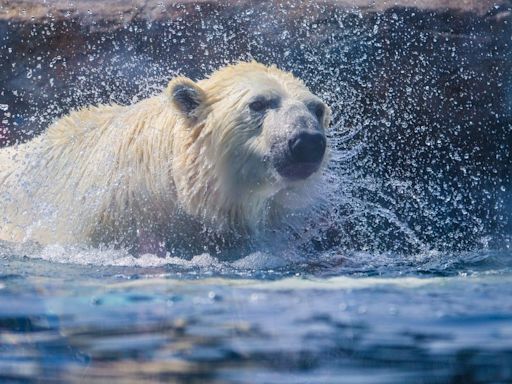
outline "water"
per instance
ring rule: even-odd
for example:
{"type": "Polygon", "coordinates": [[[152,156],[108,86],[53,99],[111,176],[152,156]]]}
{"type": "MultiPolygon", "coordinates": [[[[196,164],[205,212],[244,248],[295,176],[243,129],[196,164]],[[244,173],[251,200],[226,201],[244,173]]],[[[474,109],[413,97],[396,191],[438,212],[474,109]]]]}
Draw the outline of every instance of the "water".
{"type": "Polygon", "coordinates": [[[395,383],[399,381],[413,383],[466,382],[506,383],[512,380],[512,263],[508,252],[420,255],[413,259],[358,254],[322,256],[323,265],[315,263],[264,268],[269,259],[263,255],[252,255],[235,265],[221,262],[205,254],[190,261],[175,259],[163,260],[149,256],[137,259],[118,251],[85,251],[69,250],[64,264],[51,259],[53,255],[62,260],[63,249],[36,249],[3,245],[0,285],[0,379],[4,382],[48,381],[65,382],[152,382],[156,381],[230,383],[395,383]]]}
{"type": "Polygon", "coordinates": [[[0,146],[33,137],[54,119],[79,105],[115,102],[129,104],[160,91],[176,72],[199,79],[225,63],[253,58],[294,72],[332,106],[335,124],[329,131],[332,160],[325,177],[325,206],[303,235],[300,250],[290,247],[238,255],[238,261],[223,261],[208,253],[185,259],[177,257],[133,256],[123,250],[0,243],[0,383],[51,382],[302,383],[512,383],[512,266],[511,243],[512,51],[510,43],[512,20],[504,7],[495,7],[484,16],[401,8],[366,13],[360,9],[327,10],[315,2],[262,3],[257,9],[215,5],[175,6],[175,20],[124,20],[117,26],[95,25],[95,11],[88,8],[81,19],[66,13],[65,20],[19,24],[0,20],[0,77],[0,146]]]}

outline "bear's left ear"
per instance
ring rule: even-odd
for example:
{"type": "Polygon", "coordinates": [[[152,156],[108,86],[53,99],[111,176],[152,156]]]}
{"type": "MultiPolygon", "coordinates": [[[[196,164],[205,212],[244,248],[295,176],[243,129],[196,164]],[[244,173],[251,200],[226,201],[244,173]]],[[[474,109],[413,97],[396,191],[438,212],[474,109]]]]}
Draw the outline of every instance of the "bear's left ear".
{"type": "Polygon", "coordinates": [[[206,94],[197,84],[188,78],[184,77],[179,77],[170,81],[167,88],[167,93],[170,98],[173,105],[182,116],[189,119],[197,117],[201,105],[206,101],[206,94]]]}

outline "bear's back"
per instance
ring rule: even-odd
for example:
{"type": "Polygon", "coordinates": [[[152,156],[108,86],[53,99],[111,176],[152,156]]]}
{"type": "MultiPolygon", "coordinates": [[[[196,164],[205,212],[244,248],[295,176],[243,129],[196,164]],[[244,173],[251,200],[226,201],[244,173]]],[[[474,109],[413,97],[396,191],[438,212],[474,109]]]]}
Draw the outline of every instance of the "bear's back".
{"type": "Polygon", "coordinates": [[[108,128],[110,123],[116,119],[123,111],[126,107],[115,105],[88,106],[79,110],[73,111],[67,115],[60,118],[53,123],[43,135],[49,143],[56,145],[65,145],[76,144],[77,140],[83,139],[87,136],[99,136],[104,130],[108,128]]]}

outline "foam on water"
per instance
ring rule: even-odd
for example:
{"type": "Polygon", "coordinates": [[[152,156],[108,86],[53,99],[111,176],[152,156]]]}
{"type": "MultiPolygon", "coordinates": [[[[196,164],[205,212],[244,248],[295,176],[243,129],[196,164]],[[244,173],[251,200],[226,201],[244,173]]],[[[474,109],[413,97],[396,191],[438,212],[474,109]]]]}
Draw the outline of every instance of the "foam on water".
{"type": "Polygon", "coordinates": [[[113,266],[140,267],[160,267],[166,265],[186,266],[209,267],[214,267],[219,265],[218,260],[212,257],[208,254],[197,255],[190,260],[186,260],[178,257],[161,257],[151,254],[146,254],[136,257],[124,250],[108,249],[98,249],[74,247],[66,247],[58,245],[51,245],[43,248],[40,254],[33,255],[33,257],[52,262],[65,263],[84,265],[113,266]]]}
{"type": "Polygon", "coordinates": [[[265,278],[265,273],[270,271],[273,277],[302,276],[314,276],[324,279],[330,279],[342,276],[392,278],[407,276],[422,279],[426,277],[467,276],[498,275],[512,272],[512,259],[508,251],[482,250],[452,253],[433,251],[404,255],[389,253],[350,252],[341,253],[335,250],[306,254],[298,254],[294,252],[273,253],[258,251],[245,255],[233,261],[227,261],[207,253],[196,255],[188,259],[169,255],[162,257],[152,254],[135,256],[122,249],[105,248],[101,249],[88,247],[52,245],[43,247],[33,244],[11,244],[0,242],[0,257],[5,259],[42,261],[73,266],[81,266],[128,269],[134,274],[139,268],[141,273],[146,275],[174,273],[200,273],[205,275],[232,276],[256,278],[265,278]]]}
{"type": "Polygon", "coordinates": [[[279,257],[261,252],[254,252],[233,262],[226,262],[207,253],[196,255],[189,259],[170,256],[163,257],[152,254],[144,254],[136,257],[123,249],[83,247],[79,246],[64,246],[55,244],[42,247],[34,244],[12,244],[0,242],[0,256],[7,257],[26,258],[64,264],[99,266],[156,268],[161,267],[178,267],[188,269],[208,269],[213,271],[228,268],[235,270],[247,270],[277,268],[285,267],[295,260],[284,257],[279,257]]]}

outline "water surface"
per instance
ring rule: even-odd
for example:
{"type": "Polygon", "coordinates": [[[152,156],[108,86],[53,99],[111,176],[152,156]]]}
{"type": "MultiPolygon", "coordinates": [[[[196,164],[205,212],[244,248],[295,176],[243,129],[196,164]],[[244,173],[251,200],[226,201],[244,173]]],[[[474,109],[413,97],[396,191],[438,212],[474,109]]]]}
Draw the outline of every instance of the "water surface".
{"type": "Polygon", "coordinates": [[[420,383],[459,382],[506,383],[512,380],[512,267],[509,253],[485,251],[455,255],[420,255],[413,258],[356,254],[348,255],[322,255],[323,264],[315,263],[251,269],[250,265],[269,263],[270,256],[252,255],[237,264],[223,263],[208,255],[200,255],[189,261],[146,256],[139,260],[119,251],[70,251],[66,263],[50,261],[52,254],[62,257],[54,248],[35,251],[27,247],[4,245],[2,249],[0,284],[0,378],[2,382],[37,382],[41,380],[69,382],[108,382],[311,383],[420,383]]]}

